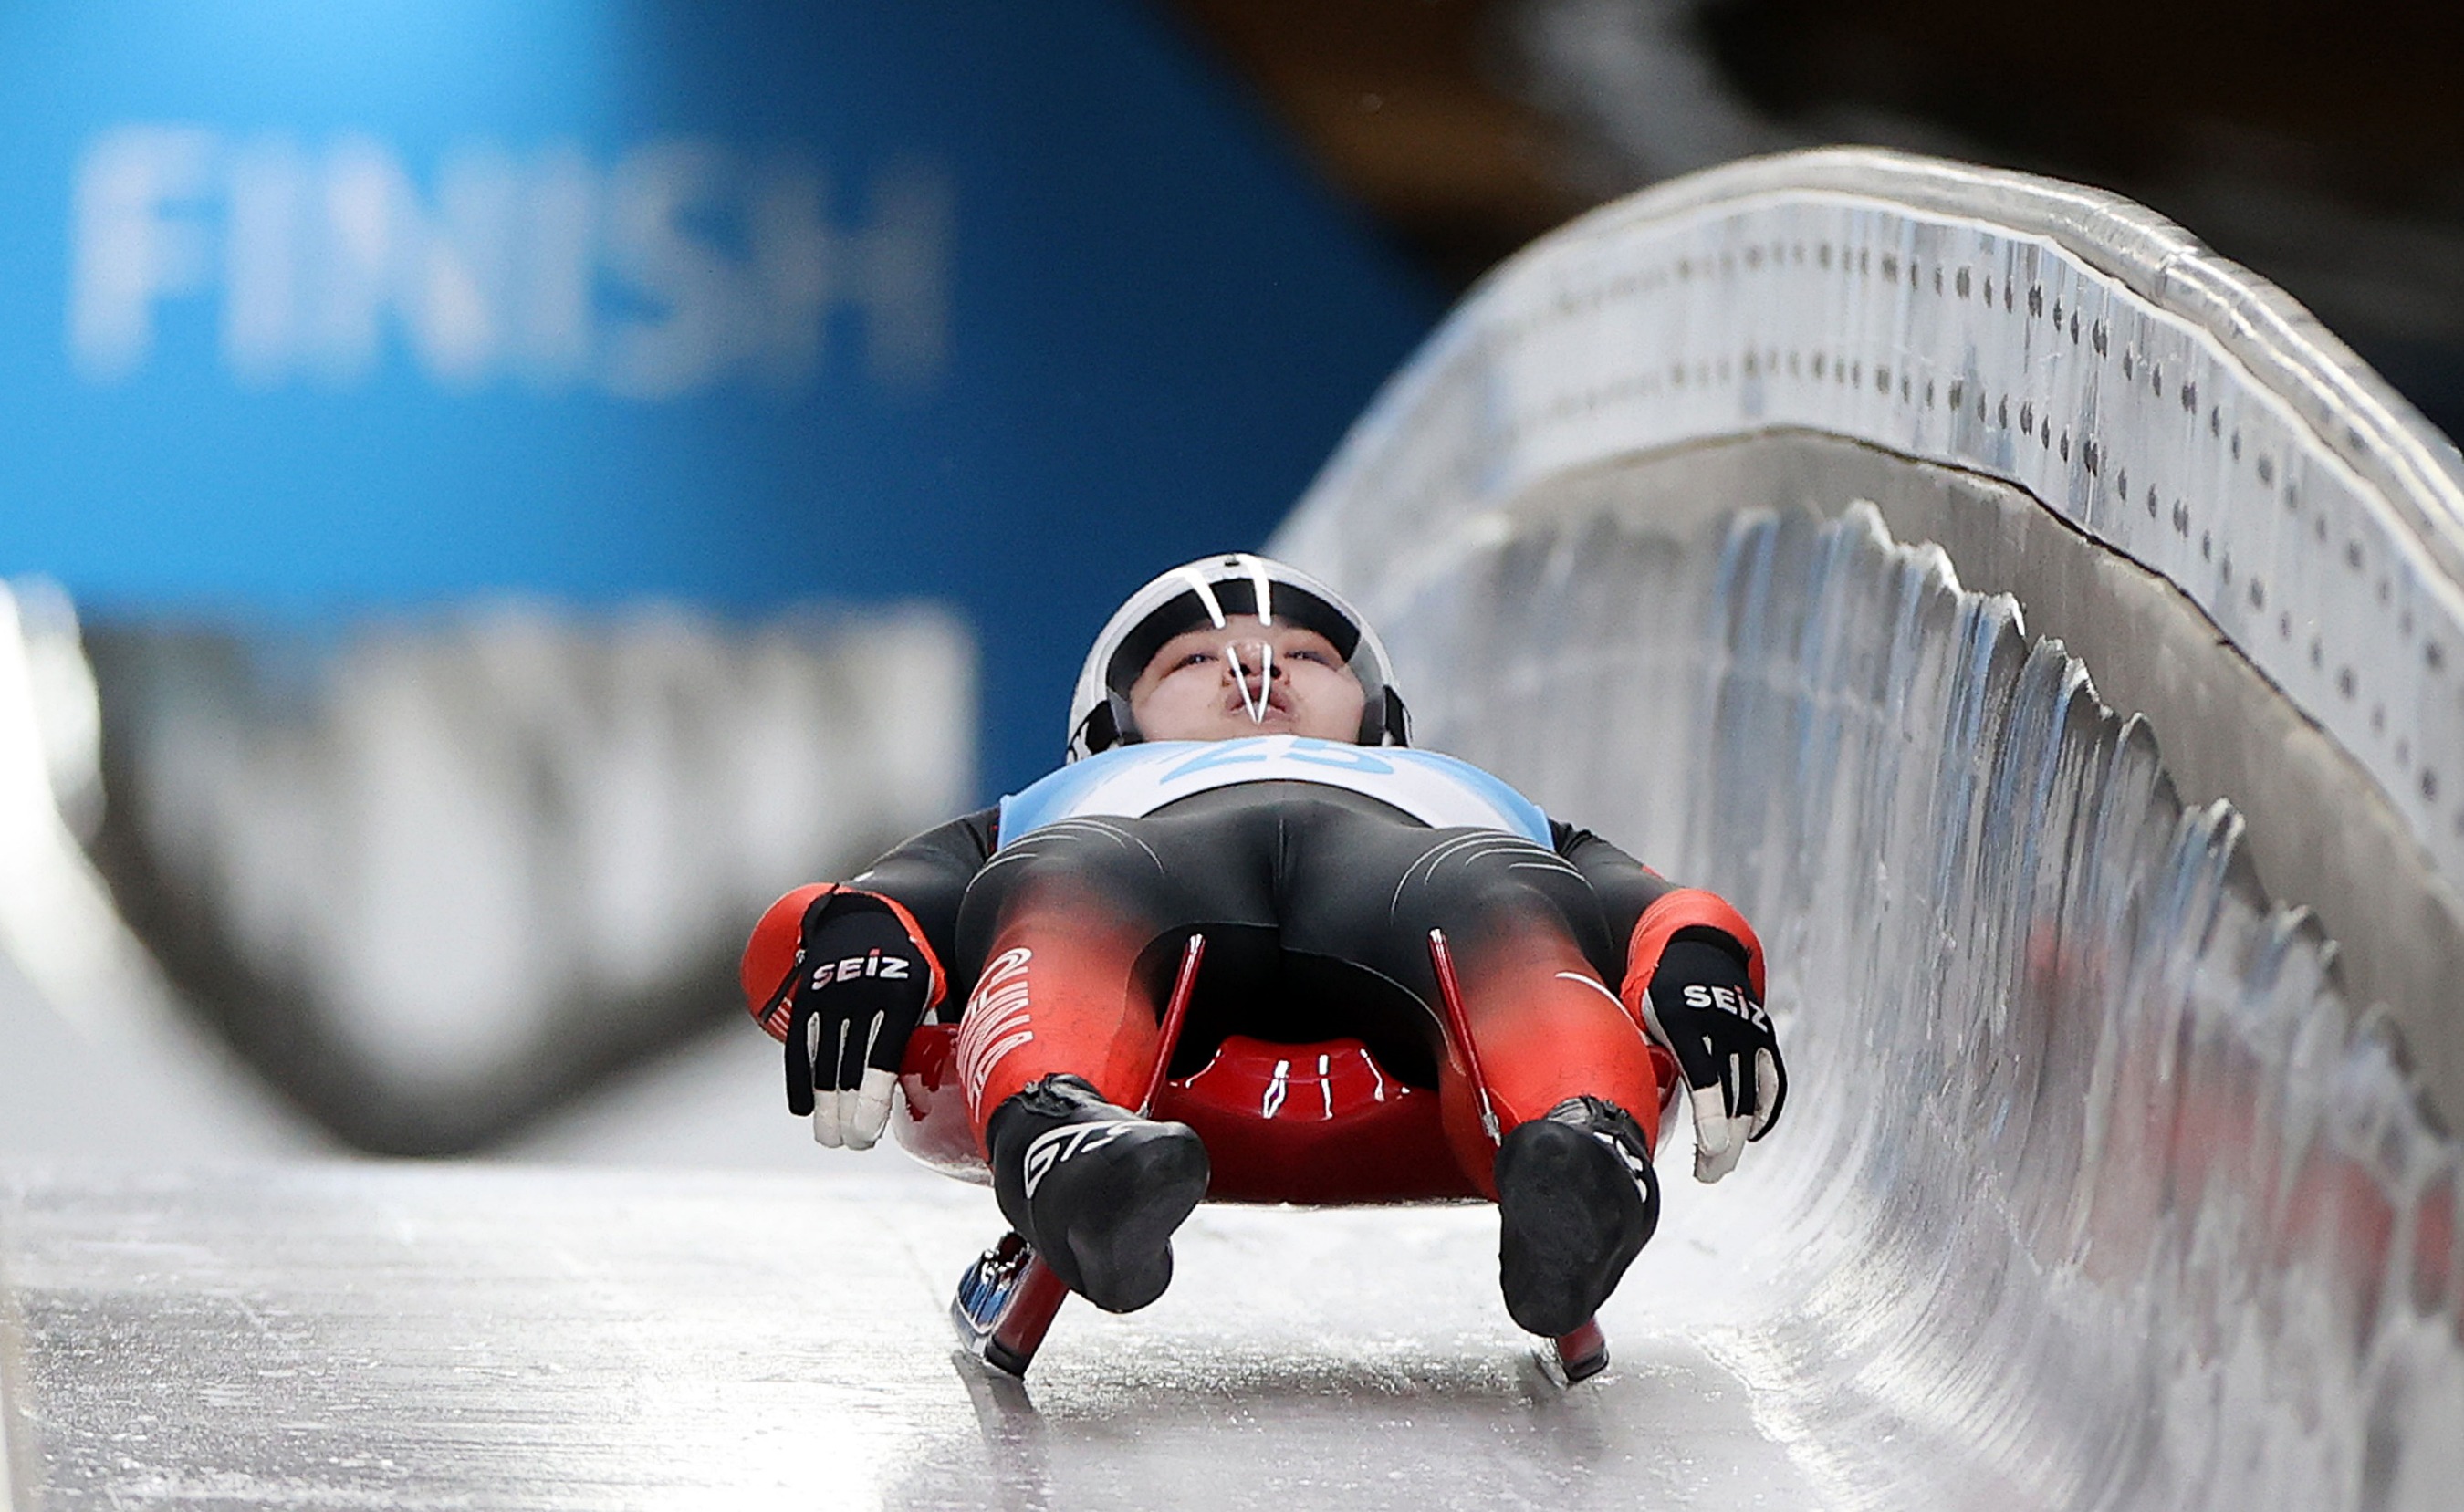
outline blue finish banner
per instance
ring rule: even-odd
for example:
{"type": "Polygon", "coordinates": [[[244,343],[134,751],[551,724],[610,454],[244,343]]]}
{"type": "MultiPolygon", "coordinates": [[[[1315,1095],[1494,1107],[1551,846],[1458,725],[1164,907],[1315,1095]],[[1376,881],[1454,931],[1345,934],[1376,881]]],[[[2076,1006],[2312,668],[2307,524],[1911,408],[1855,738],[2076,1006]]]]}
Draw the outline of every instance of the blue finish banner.
{"type": "Polygon", "coordinates": [[[803,600],[942,599],[968,616],[982,645],[988,786],[1016,786],[1057,760],[1074,660],[1117,596],[1175,559],[1260,541],[1365,399],[1433,317],[1437,302],[1284,155],[1262,123],[1147,9],[1120,0],[691,5],[678,0],[233,0],[218,5],[60,0],[0,13],[0,573],[46,572],[106,616],[265,615],[318,621],[514,592],[595,603],[662,596],[746,613],[803,600]]]}

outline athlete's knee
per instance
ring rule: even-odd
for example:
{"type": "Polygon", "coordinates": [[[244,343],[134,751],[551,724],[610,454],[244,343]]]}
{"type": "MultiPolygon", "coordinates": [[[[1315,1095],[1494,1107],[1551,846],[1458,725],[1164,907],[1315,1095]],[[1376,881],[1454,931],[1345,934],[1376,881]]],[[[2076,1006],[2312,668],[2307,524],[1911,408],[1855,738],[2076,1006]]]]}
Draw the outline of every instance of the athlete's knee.
{"type": "Polygon", "coordinates": [[[986,866],[986,871],[1007,865],[1043,868],[1059,867],[1100,870],[1126,867],[1144,872],[1161,872],[1161,858],[1140,833],[1144,821],[1104,816],[1087,816],[1057,821],[1039,827],[1004,844],[986,866]]]}
{"type": "Polygon", "coordinates": [[[1471,928],[1487,921],[1534,916],[1561,918],[1590,897],[1588,884],[1574,867],[1551,850],[1517,837],[1485,830],[1436,831],[1428,847],[1407,869],[1394,896],[1393,910],[1397,920],[1423,928],[1471,928]]]}
{"type": "Polygon", "coordinates": [[[1056,894],[1081,900],[1111,903],[1118,911],[1138,912],[1168,892],[1173,882],[1156,853],[1136,832],[1136,821],[1082,817],[1045,825],[1002,847],[970,883],[965,902],[966,911],[979,911],[986,907],[1004,910],[1013,900],[1056,894]]]}

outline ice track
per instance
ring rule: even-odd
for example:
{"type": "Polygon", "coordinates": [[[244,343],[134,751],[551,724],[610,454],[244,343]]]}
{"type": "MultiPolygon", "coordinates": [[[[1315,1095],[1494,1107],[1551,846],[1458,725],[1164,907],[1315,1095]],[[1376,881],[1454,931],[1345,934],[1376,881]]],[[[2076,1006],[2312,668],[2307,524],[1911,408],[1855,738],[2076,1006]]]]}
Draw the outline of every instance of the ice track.
{"type": "Polygon", "coordinates": [[[1070,1305],[1024,1389],[955,1356],[944,1311],[957,1270],[989,1237],[983,1195],[900,1164],[820,1176],[339,1168],[39,1182],[9,1193],[9,1263],[22,1312],[18,1381],[34,1404],[33,1474],[43,1507],[1268,1507],[1810,1506],[1818,1501],[1797,1470],[1755,1427],[1749,1395],[1669,1318],[1628,1300],[1610,1318],[1622,1352],[1615,1379],[1569,1393],[1545,1377],[1493,1299],[1494,1227],[1468,1209],[1379,1215],[1201,1209],[1167,1300],[1130,1320],[1070,1305]]]}
{"type": "MultiPolygon", "coordinates": [[[[1663,1231],[1605,1315],[1617,1364],[1571,1392],[1548,1381],[1493,1296],[1494,1219],[1479,1209],[1324,1214],[1200,1209],[1166,1301],[1130,1320],[1069,1307],[1023,1390],[952,1360],[941,1315],[950,1282],[996,1226],[985,1196],[871,1156],[773,1174],[373,1166],[18,1166],[0,1191],[0,1380],[10,1495],[29,1506],[1094,1506],[2448,1507],[2464,1470],[2464,1164],[2448,1128],[2463,1106],[2464,844],[2464,466],[2298,309],[2142,210],[2088,190],[1880,154],[1834,151],[1718,169],[1609,208],[1547,240],[1488,281],[1378,401],[1276,544],[1358,597],[1387,629],[1427,742],[1496,767],[1550,806],[1737,899],[1770,940],[1795,1085],[1786,1126],[1718,1189],[1672,1176],[1663,1231]]],[[[544,1157],[635,1125],[634,1154],[659,1155],[658,1098],[635,1092],[531,1150],[544,1157]]],[[[774,1072],[751,1037],[676,1078],[767,1099],[774,1072]]]]}

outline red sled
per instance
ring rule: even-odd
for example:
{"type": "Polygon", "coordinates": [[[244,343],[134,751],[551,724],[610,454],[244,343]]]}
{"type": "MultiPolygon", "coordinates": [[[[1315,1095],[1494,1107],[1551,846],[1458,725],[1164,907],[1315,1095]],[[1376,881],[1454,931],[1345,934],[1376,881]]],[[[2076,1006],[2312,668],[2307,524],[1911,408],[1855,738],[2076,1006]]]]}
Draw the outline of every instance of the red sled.
{"type": "MultiPolygon", "coordinates": [[[[1364,1042],[1350,1038],[1294,1045],[1230,1034],[1202,1068],[1183,1078],[1167,1077],[1206,951],[1203,935],[1192,935],[1182,953],[1162,1025],[1159,1050],[1137,1111],[1190,1125],[1206,1144],[1212,1173],[1206,1200],[1322,1206],[1479,1200],[1483,1195],[1463,1177],[1442,1131],[1437,1093],[1402,1083],[1382,1067],[1364,1042]]],[[[1023,1378],[1068,1291],[1021,1236],[1008,1232],[962,1274],[951,1312],[964,1347],[989,1366],[1023,1378]]],[[[966,1112],[955,1057],[956,1025],[924,1025],[915,1030],[904,1054],[900,1083],[908,1113],[892,1122],[899,1143],[920,1161],[948,1174],[982,1181],[985,1170],[966,1112]]],[[[1447,1047],[1474,1090],[1484,1127],[1493,1144],[1503,1137],[1467,1025],[1443,932],[1431,931],[1430,948],[1449,1031],[1447,1047]]],[[[1552,1341],[1557,1361],[1569,1384],[1595,1375],[1609,1363],[1605,1337],[1595,1319],[1552,1341]]],[[[1673,1088],[1673,1057],[1660,1083],[1673,1088]]]]}

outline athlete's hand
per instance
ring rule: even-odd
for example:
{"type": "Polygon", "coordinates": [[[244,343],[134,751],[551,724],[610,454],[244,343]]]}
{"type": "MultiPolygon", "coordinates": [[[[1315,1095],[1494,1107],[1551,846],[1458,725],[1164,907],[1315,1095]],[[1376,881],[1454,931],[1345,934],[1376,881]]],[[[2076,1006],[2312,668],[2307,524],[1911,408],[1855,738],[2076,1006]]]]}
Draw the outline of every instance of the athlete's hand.
{"type": "Polygon", "coordinates": [[[1716,1181],[1733,1169],[1746,1144],[1764,1135],[1776,1121],[1786,1097],[1786,1074],[1770,1019],[1755,997],[1744,959],[1723,945],[1682,936],[1664,948],[1644,997],[1650,1029],[1672,1049],[1688,1083],[1696,1134],[1695,1176],[1705,1182],[1716,1181]]]}
{"type": "Polygon", "coordinates": [[[869,1150],[887,1123],[897,1074],[908,1040],[928,1003],[930,969],[899,919],[880,899],[843,890],[817,898],[805,914],[785,1045],[788,1099],[792,1111],[812,1115],[815,1140],[825,1147],[869,1150]]]}

